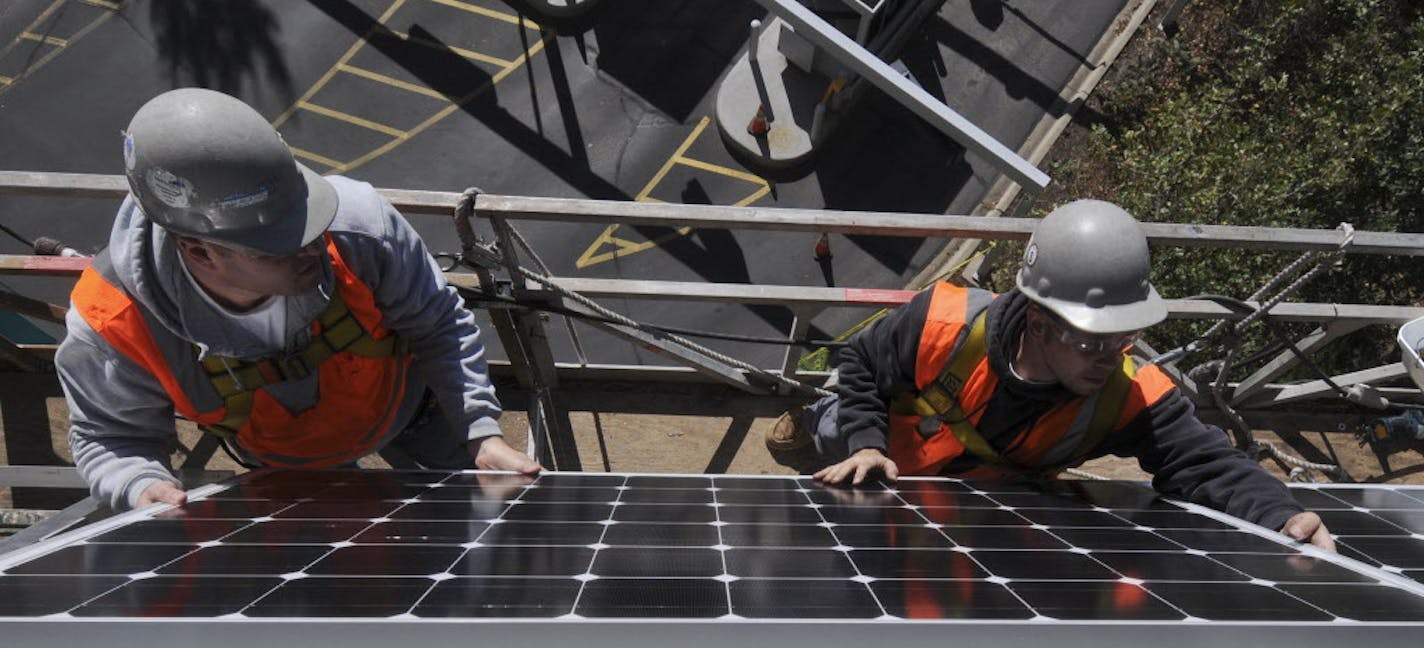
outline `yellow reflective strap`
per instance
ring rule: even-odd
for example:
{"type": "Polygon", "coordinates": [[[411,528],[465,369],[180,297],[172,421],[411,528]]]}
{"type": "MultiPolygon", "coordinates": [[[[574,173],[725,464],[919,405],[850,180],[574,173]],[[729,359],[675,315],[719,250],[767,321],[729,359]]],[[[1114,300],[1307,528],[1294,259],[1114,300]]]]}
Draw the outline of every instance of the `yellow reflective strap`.
{"type": "Polygon", "coordinates": [[[203,358],[201,362],[211,384],[223,400],[225,417],[221,422],[199,427],[205,432],[225,438],[233,438],[250,415],[255,389],[291,378],[288,374],[288,361],[296,360],[305,366],[307,376],[316,373],[321,364],[337,353],[348,352],[358,356],[376,358],[404,355],[408,350],[408,343],[404,337],[393,333],[380,340],[374,340],[351,313],[337,291],[317,319],[322,324],[320,333],[314,335],[305,347],[289,356],[278,355],[246,361],[212,355],[203,358]],[[268,380],[258,366],[265,362],[280,375],[277,380],[268,380]]]}
{"type": "MultiPolygon", "coordinates": [[[[1136,372],[1136,366],[1131,357],[1124,354],[1123,361],[1119,371],[1113,373],[1098,394],[1088,428],[1079,444],[1071,455],[1070,463],[1075,462],[1077,457],[1085,455],[1102,442],[1113,429],[1120,416],[1136,372]]],[[[1060,468],[1069,465],[1064,463],[1060,468]]]]}
{"type": "Polygon", "coordinates": [[[354,317],[349,315],[347,310],[347,316],[338,321],[332,326],[324,327],[318,337],[322,338],[332,351],[340,351],[367,334],[354,317]]]}
{"type": "Polygon", "coordinates": [[[944,382],[949,378],[953,378],[954,382],[946,386],[951,393],[957,394],[967,379],[968,375],[987,354],[987,345],[986,320],[987,308],[977,316],[965,341],[956,351],[947,368],[941,375],[938,380],[944,382]]]}
{"type": "Polygon", "coordinates": [[[921,416],[938,416],[967,451],[984,461],[1001,466],[1007,466],[1008,462],[999,455],[977,430],[961,407],[957,397],[969,375],[987,354],[987,308],[976,317],[964,341],[955,351],[945,368],[935,380],[910,401],[913,412],[921,416]]]}

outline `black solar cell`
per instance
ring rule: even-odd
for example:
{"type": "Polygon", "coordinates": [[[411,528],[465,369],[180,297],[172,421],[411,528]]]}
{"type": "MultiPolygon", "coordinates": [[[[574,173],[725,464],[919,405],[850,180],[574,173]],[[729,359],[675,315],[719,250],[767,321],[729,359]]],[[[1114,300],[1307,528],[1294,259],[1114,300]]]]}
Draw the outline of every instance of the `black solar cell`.
{"type": "Polygon", "coordinates": [[[917,479],[853,489],[823,486],[804,478],[549,473],[534,480],[478,473],[328,471],[252,472],[178,509],[128,514],[0,559],[0,617],[206,618],[585,619],[923,620],[1146,622],[1190,626],[1201,621],[1294,624],[1347,621],[1424,623],[1424,586],[1416,583],[1424,569],[1424,489],[1334,485],[1293,487],[1299,499],[1325,516],[1346,557],[1330,557],[1221,514],[1161,499],[1141,484],[1088,482],[1040,486],[917,479]]]}

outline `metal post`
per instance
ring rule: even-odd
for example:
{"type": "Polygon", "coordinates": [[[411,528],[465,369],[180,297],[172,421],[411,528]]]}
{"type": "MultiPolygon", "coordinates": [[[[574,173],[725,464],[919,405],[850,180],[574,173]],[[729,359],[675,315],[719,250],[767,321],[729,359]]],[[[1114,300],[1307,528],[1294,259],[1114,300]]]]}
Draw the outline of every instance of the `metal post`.
{"type": "Polygon", "coordinates": [[[758,65],[758,45],[762,23],[757,19],[752,19],[749,25],[748,56],[748,60],[751,65],[758,65]]]}
{"type": "MultiPolygon", "coordinates": [[[[554,389],[558,383],[554,357],[539,313],[525,311],[512,314],[518,344],[517,351],[524,355],[530,374],[533,401],[529,410],[531,425],[537,420],[542,424],[543,435],[535,431],[535,457],[547,467],[575,471],[582,469],[567,410],[559,406],[554,396],[554,389]],[[548,448],[541,442],[547,438],[548,448]]],[[[517,299],[530,292],[521,273],[509,223],[503,218],[491,216],[489,220],[499,240],[500,249],[511,279],[514,295],[517,299]]]]}

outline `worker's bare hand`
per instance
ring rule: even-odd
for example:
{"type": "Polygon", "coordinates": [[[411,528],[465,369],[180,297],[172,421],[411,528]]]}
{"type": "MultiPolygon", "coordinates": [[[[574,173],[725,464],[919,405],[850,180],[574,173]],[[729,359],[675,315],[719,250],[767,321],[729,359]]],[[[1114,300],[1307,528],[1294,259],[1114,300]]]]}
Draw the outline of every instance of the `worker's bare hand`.
{"type": "Polygon", "coordinates": [[[160,480],[152,483],[141,493],[136,504],[136,508],[142,508],[155,503],[163,503],[181,507],[187,500],[187,494],[176,483],[160,480]]]}
{"type": "Polygon", "coordinates": [[[1327,551],[1336,552],[1336,547],[1334,541],[1319,515],[1313,512],[1307,511],[1292,516],[1280,530],[1281,533],[1300,541],[1307,542],[1327,551]]]}
{"type": "Polygon", "coordinates": [[[478,469],[487,470],[513,471],[526,475],[535,475],[542,471],[543,467],[523,453],[509,446],[503,438],[498,436],[490,436],[480,442],[475,455],[475,464],[478,469]]]}
{"type": "Polygon", "coordinates": [[[842,461],[814,473],[813,478],[831,484],[843,483],[849,477],[852,485],[860,485],[869,475],[879,472],[888,480],[893,481],[898,478],[898,469],[894,461],[877,449],[873,448],[864,448],[842,461]]]}

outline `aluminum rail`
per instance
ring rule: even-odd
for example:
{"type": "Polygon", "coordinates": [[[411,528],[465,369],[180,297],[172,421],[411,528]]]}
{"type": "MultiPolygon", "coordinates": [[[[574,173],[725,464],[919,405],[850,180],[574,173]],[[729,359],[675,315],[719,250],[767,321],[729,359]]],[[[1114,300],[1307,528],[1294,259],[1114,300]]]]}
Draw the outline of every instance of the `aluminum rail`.
{"type": "MultiPolygon", "coordinates": [[[[475,200],[475,213],[485,218],[494,215],[513,221],[528,220],[678,227],[682,226],[736,230],[766,230],[951,239],[1027,240],[1039,220],[1032,218],[987,218],[978,216],[667,204],[618,201],[509,196],[482,194],[475,200]]],[[[1336,229],[1282,228],[1166,223],[1142,223],[1151,243],[1170,246],[1263,249],[1287,251],[1335,251],[1344,235],[1336,229]]],[[[127,192],[126,180],[118,175],[0,171],[0,194],[39,195],[121,199],[127,192]]],[[[1424,256],[1424,233],[1356,231],[1348,253],[1412,256],[1424,256]]],[[[379,189],[402,213],[451,215],[462,194],[455,192],[379,189]]],[[[59,260],[40,263],[64,264],[59,260]]]]}

